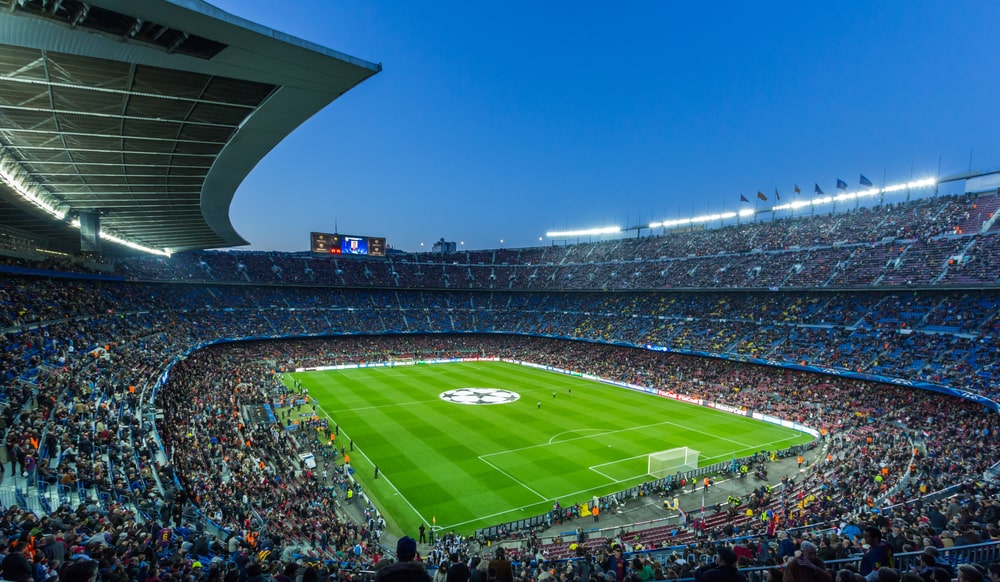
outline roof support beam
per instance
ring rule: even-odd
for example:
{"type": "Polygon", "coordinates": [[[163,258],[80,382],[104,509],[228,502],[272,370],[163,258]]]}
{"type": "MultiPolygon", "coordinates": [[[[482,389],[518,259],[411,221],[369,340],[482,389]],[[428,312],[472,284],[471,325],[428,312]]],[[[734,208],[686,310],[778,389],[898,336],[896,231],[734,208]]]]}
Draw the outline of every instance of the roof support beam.
{"type": "MultiPolygon", "coordinates": [[[[26,129],[16,128],[5,128],[1,131],[8,133],[20,133],[67,136],[100,138],[140,140],[175,143],[202,144],[205,145],[224,146],[226,142],[202,140],[178,140],[173,138],[169,138],[138,136],[121,136],[113,134],[107,134],[87,132],[80,132],[58,131],[26,129]]],[[[7,147],[18,147],[12,144],[7,147]]]]}
{"type": "MultiPolygon", "coordinates": [[[[0,109],[4,110],[17,111],[35,112],[68,116],[75,116],[130,120],[138,121],[202,126],[209,127],[236,128],[239,124],[228,124],[197,121],[191,121],[184,119],[157,118],[137,116],[123,114],[111,114],[77,110],[56,109],[52,101],[49,108],[1,104],[0,109]]],[[[134,95],[126,94],[127,99],[134,95]]]]}
{"type": "MultiPolygon", "coordinates": [[[[76,152],[102,153],[123,154],[183,156],[215,158],[218,154],[188,153],[178,153],[163,151],[148,151],[132,150],[89,148],[72,148],[76,152]]],[[[62,148],[49,146],[11,145],[6,147],[9,149],[13,149],[29,151],[64,151],[62,148]]],[[[42,160],[31,160],[32,163],[50,163],[42,160]]]]}
{"type": "Polygon", "coordinates": [[[89,86],[75,83],[57,82],[50,83],[39,79],[0,75],[0,82],[7,83],[36,84],[49,85],[53,87],[74,89],[116,94],[126,94],[156,99],[185,102],[191,102],[230,108],[243,109],[250,111],[254,110],[257,106],[211,100],[160,94],[137,91],[129,91],[104,87],[89,86]]]}

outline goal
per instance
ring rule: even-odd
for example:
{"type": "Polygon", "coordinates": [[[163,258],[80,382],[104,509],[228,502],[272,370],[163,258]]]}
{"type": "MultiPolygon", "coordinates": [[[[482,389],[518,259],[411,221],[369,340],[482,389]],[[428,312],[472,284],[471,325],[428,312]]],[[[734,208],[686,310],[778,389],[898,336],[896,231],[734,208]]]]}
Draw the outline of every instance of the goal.
{"type": "Polygon", "coordinates": [[[680,447],[648,454],[648,474],[656,478],[663,478],[678,473],[698,469],[699,451],[686,447],[680,447]]]}

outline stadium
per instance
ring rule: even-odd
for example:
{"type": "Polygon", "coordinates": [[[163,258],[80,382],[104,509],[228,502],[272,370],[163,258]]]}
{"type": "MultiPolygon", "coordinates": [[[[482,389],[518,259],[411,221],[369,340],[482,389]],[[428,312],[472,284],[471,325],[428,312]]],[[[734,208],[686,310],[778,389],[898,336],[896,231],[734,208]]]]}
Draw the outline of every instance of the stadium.
{"type": "Polygon", "coordinates": [[[0,257],[4,449],[0,493],[4,580],[73,579],[74,555],[95,560],[108,580],[185,579],[306,575],[339,580],[377,580],[402,539],[414,538],[431,571],[466,563],[488,581],[487,557],[502,547],[520,580],[615,578],[615,548],[626,550],[631,574],[701,580],[700,568],[735,553],[745,574],[758,581],[782,565],[787,575],[811,544],[830,566],[881,576],[863,529],[872,526],[892,550],[896,572],[964,572],[966,581],[1000,558],[998,368],[1000,360],[1000,172],[966,172],[889,186],[837,187],[839,198],[640,227],[600,242],[578,242],[579,232],[541,246],[408,253],[387,248],[386,238],[313,232],[307,252],[219,251],[246,244],[231,223],[229,209],[237,188],[257,163],[309,117],[381,70],[381,66],[267,29],[200,2],[20,1],[0,15],[0,138],[0,257]],[[961,194],[937,195],[941,184],[961,185],[961,194]],[[22,555],[33,565],[30,573],[15,570],[22,555]],[[841,201],[840,213],[813,209],[841,201]]]}

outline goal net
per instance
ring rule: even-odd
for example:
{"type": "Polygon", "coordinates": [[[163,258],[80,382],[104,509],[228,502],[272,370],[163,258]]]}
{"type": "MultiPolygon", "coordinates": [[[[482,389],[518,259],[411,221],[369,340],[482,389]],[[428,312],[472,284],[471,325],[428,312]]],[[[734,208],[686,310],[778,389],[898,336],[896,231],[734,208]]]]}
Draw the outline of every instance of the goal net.
{"type": "Polygon", "coordinates": [[[686,447],[681,447],[672,449],[648,454],[648,474],[656,478],[663,478],[678,473],[694,470],[698,468],[699,451],[686,447]]]}

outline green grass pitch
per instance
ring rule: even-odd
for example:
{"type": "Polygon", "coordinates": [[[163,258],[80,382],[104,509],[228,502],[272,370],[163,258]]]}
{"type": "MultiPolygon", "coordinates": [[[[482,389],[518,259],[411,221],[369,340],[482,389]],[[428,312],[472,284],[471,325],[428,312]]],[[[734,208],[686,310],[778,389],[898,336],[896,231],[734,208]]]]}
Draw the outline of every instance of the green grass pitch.
{"type": "Polygon", "coordinates": [[[807,434],[746,418],[573,376],[502,362],[470,362],[298,373],[292,375],[306,386],[321,408],[341,427],[336,446],[354,443],[351,463],[357,478],[391,523],[405,533],[414,534],[421,522],[460,533],[545,513],[557,499],[564,507],[647,482],[647,454],[686,445],[700,452],[700,466],[763,450],[779,449],[812,440],[807,434]],[[444,391],[462,388],[498,388],[514,392],[521,397],[512,403],[485,405],[456,404],[439,398],[444,391]],[[373,479],[373,465],[379,466],[379,479],[373,479]]]}

